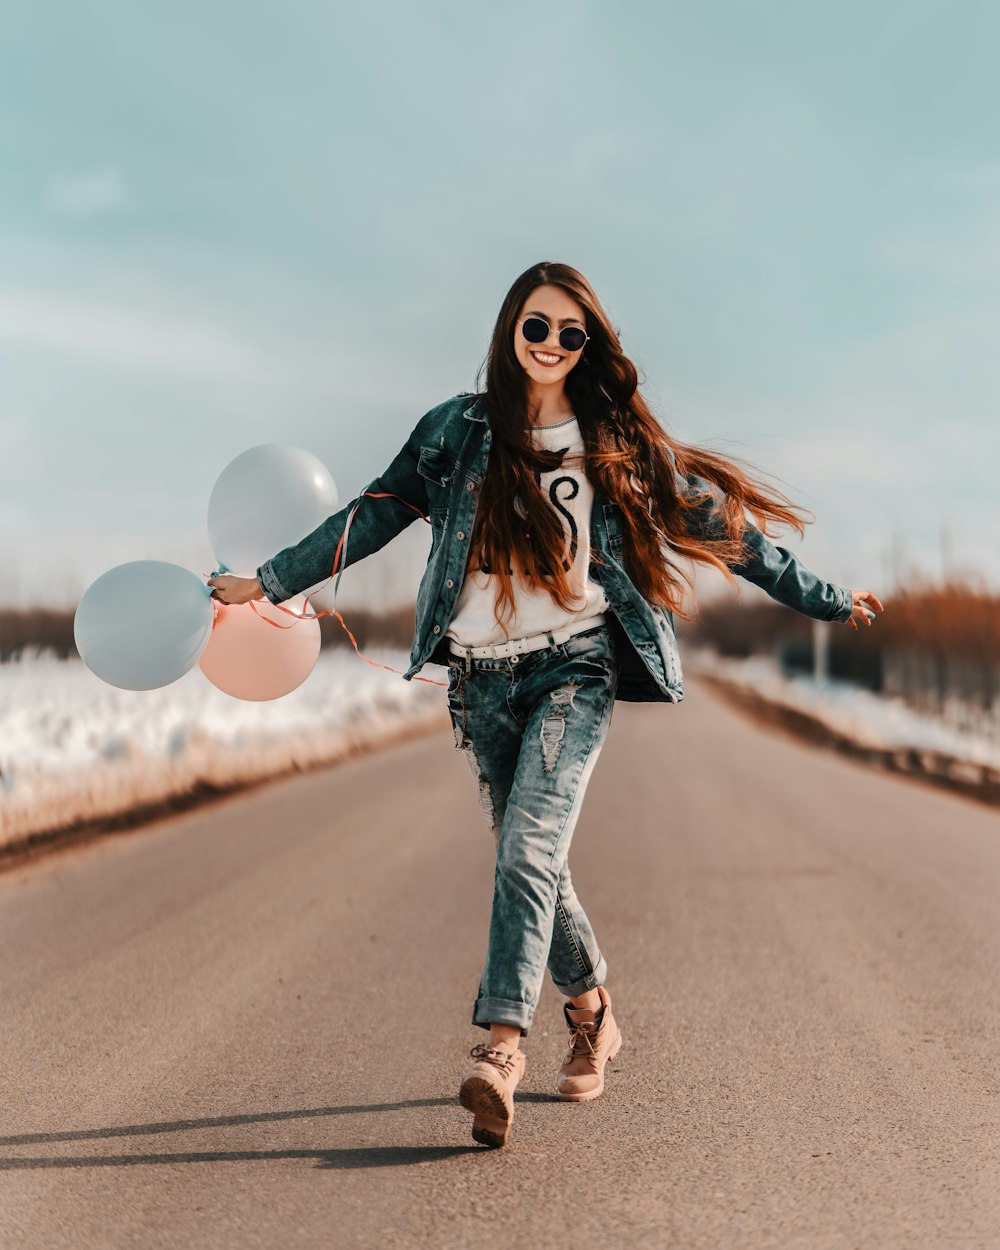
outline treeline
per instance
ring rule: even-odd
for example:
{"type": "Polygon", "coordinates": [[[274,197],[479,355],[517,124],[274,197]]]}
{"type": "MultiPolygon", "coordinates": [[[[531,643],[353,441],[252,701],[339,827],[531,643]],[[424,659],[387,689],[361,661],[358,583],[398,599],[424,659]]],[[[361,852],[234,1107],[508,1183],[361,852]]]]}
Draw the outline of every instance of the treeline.
{"type": "MultiPolygon", "coordinates": [[[[690,622],[675,618],[682,653],[685,644],[710,646],[722,656],[740,659],[761,655],[772,655],[787,673],[812,672],[814,665],[814,620],[768,600],[746,604],[728,600],[701,606],[695,620],[690,622]]],[[[856,634],[848,624],[828,624],[826,670],[831,677],[860,685],[878,693],[883,687],[883,661],[885,637],[881,630],[891,609],[895,615],[896,603],[882,600],[886,611],[872,628],[862,626],[856,634]]]]}
{"type": "MultiPolygon", "coordinates": [[[[939,584],[914,579],[907,586],[880,597],[885,610],[870,629],[862,624],[856,633],[848,624],[829,624],[827,670],[831,677],[855,682],[876,692],[899,696],[923,710],[941,712],[956,702],[983,713],[986,719],[1000,720],[1000,594],[970,578],[954,578],[939,584]]],[[[743,657],[767,652],[775,656],[786,670],[812,671],[813,663],[813,621],[770,602],[735,608],[730,601],[703,606],[695,622],[678,621],[678,637],[710,645],[726,656],[743,657]]]]}
{"type": "Polygon", "coordinates": [[[73,611],[37,608],[17,609],[1,608],[0,613],[0,663],[18,657],[26,648],[46,650],[64,658],[77,654],[73,634],[73,611]]]}
{"type": "MultiPolygon", "coordinates": [[[[856,633],[846,624],[828,624],[826,669],[831,677],[856,683],[878,693],[899,694],[925,709],[940,710],[953,699],[1000,715],[1000,594],[968,580],[952,580],[942,584],[914,582],[883,597],[884,611],[871,629],[862,625],[856,633]]],[[[770,601],[746,605],[728,600],[701,606],[694,621],[675,618],[681,644],[709,644],[725,656],[744,657],[762,653],[775,655],[786,670],[813,670],[814,621],[770,601]]],[[[73,638],[73,612],[42,609],[0,609],[0,661],[11,660],[28,648],[46,649],[64,658],[78,655],[73,638]]],[[[415,629],[415,607],[410,604],[387,612],[345,607],[341,613],[359,648],[387,646],[409,651],[415,629]]],[[[323,647],[352,647],[347,631],[335,616],[319,619],[323,647]]]]}
{"type": "MultiPolygon", "coordinates": [[[[63,659],[78,656],[73,633],[74,612],[70,610],[53,610],[38,608],[13,609],[0,607],[0,663],[16,659],[26,650],[44,650],[63,659]]],[[[341,609],[341,614],[361,650],[368,646],[396,647],[409,651],[415,627],[415,607],[411,605],[384,612],[355,608],[341,609]]],[[[323,647],[352,647],[348,634],[335,616],[320,617],[321,643],[323,647]]]]}
{"type": "Polygon", "coordinates": [[[320,618],[321,638],[323,647],[352,645],[344,626],[350,630],[362,651],[368,646],[396,647],[408,652],[413,640],[416,622],[414,605],[407,605],[390,611],[378,612],[363,609],[347,608],[340,610],[344,625],[333,615],[320,618]]]}

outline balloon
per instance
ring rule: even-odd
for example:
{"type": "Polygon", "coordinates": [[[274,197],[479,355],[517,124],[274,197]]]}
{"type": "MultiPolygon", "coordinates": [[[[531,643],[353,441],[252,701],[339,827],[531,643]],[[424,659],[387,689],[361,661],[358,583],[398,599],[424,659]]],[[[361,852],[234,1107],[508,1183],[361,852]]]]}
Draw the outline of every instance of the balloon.
{"type": "Polygon", "coordinates": [[[288,546],[293,546],[319,526],[337,508],[338,492],[329,471],[315,455],[294,445],[271,443],[255,446],[237,456],[221,473],[211,493],[208,508],[209,541],[218,564],[241,577],[253,577],[261,564],[288,546]]]}
{"type": "Polygon", "coordinates": [[[213,617],[211,590],[195,573],[169,562],[142,560],[116,566],[98,578],[83,594],[74,617],[74,638],[78,651],[89,669],[108,684],[131,691],[161,688],[179,679],[196,664],[212,633],[213,617]]]}
{"type": "MultiPolygon", "coordinates": [[[[233,697],[253,701],[277,699],[297,688],[312,672],[320,651],[320,626],[318,620],[295,621],[267,599],[244,604],[219,605],[218,617],[209,642],[198,660],[202,671],[215,686],[233,697]],[[284,628],[276,628],[267,621],[273,621],[284,628]]],[[[305,596],[299,596],[281,605],[300,613],[305,605],[305,596]]]]}

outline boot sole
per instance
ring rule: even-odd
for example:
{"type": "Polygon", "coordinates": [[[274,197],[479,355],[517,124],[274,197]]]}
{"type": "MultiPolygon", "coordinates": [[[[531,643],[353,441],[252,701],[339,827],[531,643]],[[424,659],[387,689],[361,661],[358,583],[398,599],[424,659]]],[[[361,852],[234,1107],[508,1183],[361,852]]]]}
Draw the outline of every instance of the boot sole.
{"type": "MultiPolygon", "coordinates": [[[[557,1094],[561,1100],[570,1101],[586,1101],[598,1098],[604,1091],[604,1072],[602,1068],[600,1084],[595,1089],[578,1093],[564,1092],[557,1088],[557,1094]]],[[[608,1053],[605,1063],[605,1068],[616,1057],[622,1047],[622,1036],[619,1030],[617,1038],[608,1053]]]]}
{"type": "Polygon", "coordinates": [[[481,1144],[494,1147],[501,1147],[505,1145],[509,1134],[512,1117],[509,1113],[501,1095],[485,1077],[471,1076],[461,1083],[459,1101],[464,1108],[473,1113],[474,1118],[472,1130],[472,1138],[481,1144]]]}

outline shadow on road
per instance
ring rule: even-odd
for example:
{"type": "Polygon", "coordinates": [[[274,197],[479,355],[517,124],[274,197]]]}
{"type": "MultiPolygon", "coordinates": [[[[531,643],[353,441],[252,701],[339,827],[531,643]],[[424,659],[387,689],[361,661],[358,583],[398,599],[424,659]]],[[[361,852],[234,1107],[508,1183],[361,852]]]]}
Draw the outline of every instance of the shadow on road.
{"type": "Polygon", "coordinates": [[[226,1161],[232,1162],[300,1159],[315,1159],[320,1169],[353,1169],[400,1166],[430,1162],[487,1149],[478,1145],[460,1146],[422,1147],[354,1147],[326,1150],[223,1151],[185,1152],[170,1154],[36,1158],[17,1158],[0,1160],[0,1172],[37,1169],[105,1167],[140,1165],[199,1163],[226,1161]]]}
{"type": "MultiPolygon", "coordinates": [[[[315,1158],[321,1168],[357,1168],[404,1165],[434,1161],[454,1155],[480,1151],[483,1146],[412,1146],[358,1147],[331,1150],[301,1149],[246,1151],[196,1151],[162,1154],[67,1157],[20,1157],[0,1159],[0,1172],[45,1168],[124,1166],[139,1164],[168,1164],[306,1158],[315,1158]]],[[[403,1110],[411,1108],[458,1107],[456,1097],[420,1099],[378,1104],[363,1104],[182,1120],[72,1131],[20,1134],[0,1137],[0,1146],[14,1147],[49,1143],[86,1141],[157,1134],[330,1116],[403,1110]]],[[[556,1095],[527,1092],[515,1096],[515,1102],[560,1102],[556,1095]]]]}

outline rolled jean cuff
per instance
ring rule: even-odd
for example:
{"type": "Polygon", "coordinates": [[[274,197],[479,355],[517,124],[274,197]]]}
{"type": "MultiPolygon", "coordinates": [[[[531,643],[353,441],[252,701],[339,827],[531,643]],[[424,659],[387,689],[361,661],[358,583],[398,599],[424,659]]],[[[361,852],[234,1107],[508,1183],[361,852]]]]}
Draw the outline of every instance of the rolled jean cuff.
{"type": "Polygon", "coordinates": [[[607,965],[603,953],[594,971],[583,978],[567,986],[556,985],[556,989],[566,997],[576,997],[605,983],[607,976],[607,965]]]}
{"type": "Polygon", "coordinates": [[[474,1025],[488,1030],[491,1023],[504,1024],[521,1027],[521,1036],[527,1036],[534,1010],[525,1003],[493,998],[480,998],[475,1001],[470,1022],[474,1025]]]}

